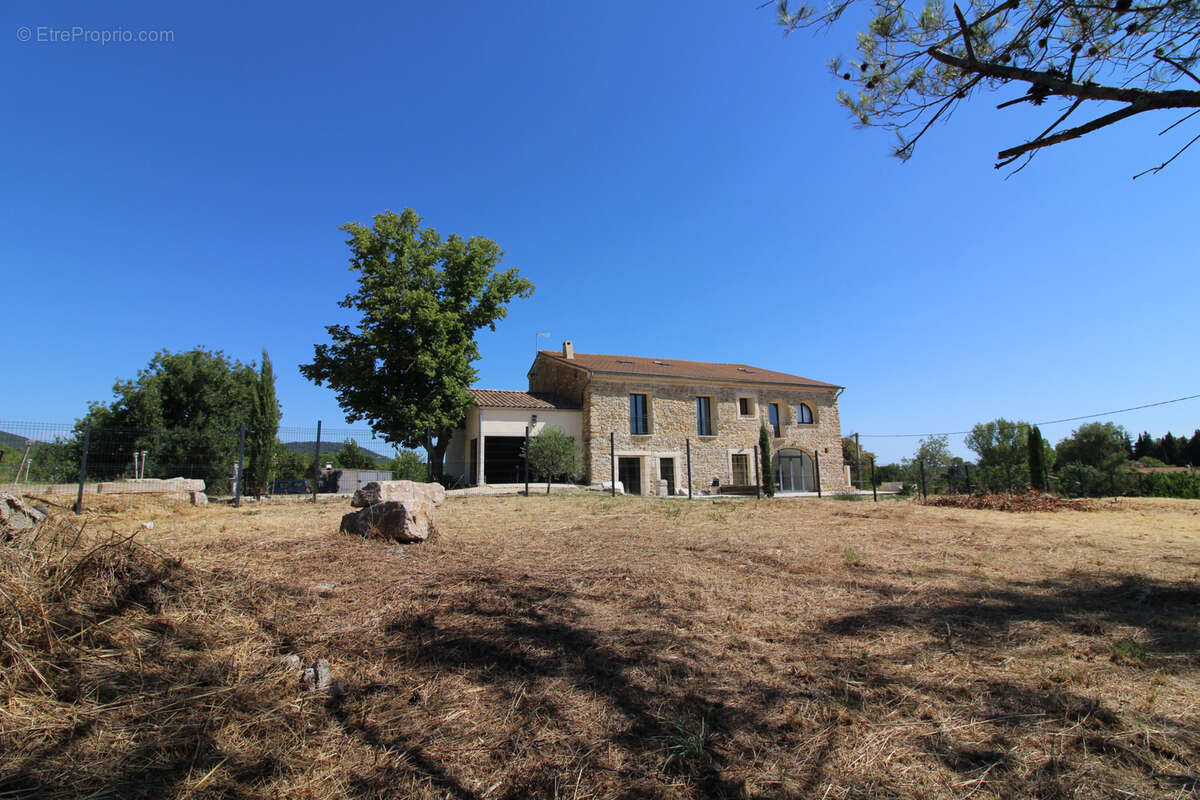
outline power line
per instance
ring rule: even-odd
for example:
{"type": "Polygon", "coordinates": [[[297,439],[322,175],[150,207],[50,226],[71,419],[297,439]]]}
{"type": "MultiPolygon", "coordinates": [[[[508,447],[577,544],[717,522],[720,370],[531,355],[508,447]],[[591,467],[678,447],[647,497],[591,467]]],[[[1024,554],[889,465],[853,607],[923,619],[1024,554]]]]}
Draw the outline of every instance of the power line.
{"type": "MultiPolygon", "coordinates": [[[[1031,423],[1038,426],[1062,423],[1108,416],[1121,413],[1180,402],[1200,398],[1200,393],[1188,396],[1115,410],[1040,422],[1031,423]]],[[[859,434],[863,438],[917,438],[937,436],[965,435],[972,432],[968,430],[948,432],[911,434],[859,434]]]]}

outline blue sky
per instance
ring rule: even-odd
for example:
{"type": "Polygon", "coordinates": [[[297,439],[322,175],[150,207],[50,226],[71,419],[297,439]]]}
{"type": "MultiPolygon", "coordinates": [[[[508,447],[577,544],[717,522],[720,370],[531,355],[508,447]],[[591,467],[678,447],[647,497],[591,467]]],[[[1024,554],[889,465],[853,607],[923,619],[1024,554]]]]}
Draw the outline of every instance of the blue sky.
{"type": "MultiPolygon", "coordinates": [[[[870,434],[956,431],[998,416],[1041,421],[1200,393],[1200,324],[1194,191],[1200,153],[1185,155],[1162,174],[1131,181],[1130,176],[1162,161],[1196,131],[1154,136],[1175,117],[1138,120],[1053,149],[1010,180],[991,168],[994,152],[1038,133],[1054,110],[993,110],[1008,95],[986,96],[933,130],[907,165],[890,158],[888,133],[854,128],[834,99],[838,84],[823,67],[831,55],[851,52],[853,29],[785,38],[759,0],[581,4],[555,2],[328,4],[211,4],[18,2],[0,9],[0,91],[9,122],[0,133],[0,255],[4,284],[5,391],[0,419],[70,421],[162,350],[211,346],[247,362],[270,350],[286,425],[345,424],[331,391],[311,385],[297,372],[328,324],[347,319],[335,303],[354,285],[340,224],[411,206],[442,232],[492,237],[538,289],[481,341],[480,386],[522,389],[538,331],[551,332],[547,347],[572,338],[577,350],[750,363],[840,384],[843,431],[870,434]],[[149,43],[38,42],[38,29],[171,30],[174,42],[149,43]]],[[[1200,399],[1113,417],[1132,431],[1189,433],[1200,424],[1200,399]]],[[[888,461],[912,453],[916,440],[871,438],[863,443],[888,461]]],[[[1054,442],[1073,427],[1059,424],[1043,431],[1054,442]]]]}

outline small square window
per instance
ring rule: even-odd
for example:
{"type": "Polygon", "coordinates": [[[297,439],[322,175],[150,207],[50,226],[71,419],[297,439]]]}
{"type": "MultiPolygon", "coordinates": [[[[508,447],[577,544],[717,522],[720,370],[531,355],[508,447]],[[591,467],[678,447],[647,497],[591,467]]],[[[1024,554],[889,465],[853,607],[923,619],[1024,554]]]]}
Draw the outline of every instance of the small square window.
{"type": "Polygon", "coordinates": [[[739,414],[742,416],[753,416],[754,412],[754,403],[753,398],[747,397],[738,397],[739,409],[739,414]]]}

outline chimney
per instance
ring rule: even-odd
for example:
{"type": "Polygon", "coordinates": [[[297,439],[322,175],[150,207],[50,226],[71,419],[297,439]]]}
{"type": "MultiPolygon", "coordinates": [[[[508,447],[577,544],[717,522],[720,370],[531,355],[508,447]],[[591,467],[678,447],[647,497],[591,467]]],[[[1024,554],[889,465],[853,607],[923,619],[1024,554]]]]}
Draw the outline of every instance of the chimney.
{"type": "Polygon", "coordinates": [[[562,349],[563,357],[567,359],[574,359],[573,341],[567,340],[563,342],[562,349]]]}

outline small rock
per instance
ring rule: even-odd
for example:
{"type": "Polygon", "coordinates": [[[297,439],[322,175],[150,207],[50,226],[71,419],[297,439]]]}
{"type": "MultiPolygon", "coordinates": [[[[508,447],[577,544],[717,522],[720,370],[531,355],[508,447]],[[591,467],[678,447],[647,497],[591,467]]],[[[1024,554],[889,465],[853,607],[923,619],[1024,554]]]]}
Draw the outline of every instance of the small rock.
{"type": "Polygon", "coordinates": [[[0,493],[0,538],[11,538],[13,533],[33,527],[43,521],[47,515],[36,509],[27,505],[16,496],[8,493],[0,493]]]}
{"type": "Polygon", "coordinates": [[[150,521],[151,522],[144,522],[140,525],[142,529],[151,530],[154,528],[154,522],[150,521]]]}
{"type": "Polygon", "coordinates": [[[289,654],[281,659],[285,667],[298,671],[302,669],[302,660],[298,654],[289,654]]]}
{"type": "Polygon", "coordinates": [[[312,665],[304,670],[302,674],[302,682],[308,690],[324,691],[330,690],[334,685],[328,659],[316,659],[312,665]]]}
{"type": "Polygon", "coordinates": [[[312,587],[313,591],[322,592],[328,592],[338,585],[334,582],[323,582],[312,587]]]}

